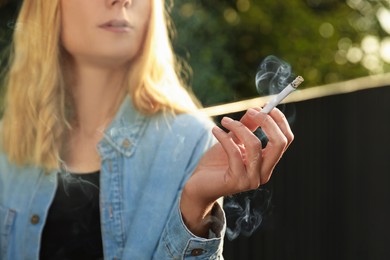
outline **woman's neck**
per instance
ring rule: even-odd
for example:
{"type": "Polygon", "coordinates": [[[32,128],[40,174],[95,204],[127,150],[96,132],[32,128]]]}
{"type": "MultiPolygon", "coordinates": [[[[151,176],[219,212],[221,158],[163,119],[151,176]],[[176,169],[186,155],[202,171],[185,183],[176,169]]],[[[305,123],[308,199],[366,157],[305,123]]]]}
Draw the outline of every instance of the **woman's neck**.
{"type": "Polygon", "coordinates": [[[76,66],[74,72],[75,79],[73,85],[70,87],[73,100],[75,121],[73,127],[86,134],[92,134],[109,124],[113,117],[124,93],[123,82],[124,82],[126,73],[124,68],[118,69],[109,69],[100,67],[84,66],[76,66]]]}
{"type": "Polygon", "coordinates": [[[69,88],[73,101],[73,108],[74,118],[71,122],[72,127],[68,133],[66,145],[64,152],[64,160],[66,167],[73,171],[82,173],[94,171],[100,169],[100,157],[96,149],[97,145],[103,137],[104,130],[110,123],[124,94],[123,84],[126,74],[124,69],[109,69],[97,67],[85,66],[74,66],[73,73],[74,80],[69,88]]]}

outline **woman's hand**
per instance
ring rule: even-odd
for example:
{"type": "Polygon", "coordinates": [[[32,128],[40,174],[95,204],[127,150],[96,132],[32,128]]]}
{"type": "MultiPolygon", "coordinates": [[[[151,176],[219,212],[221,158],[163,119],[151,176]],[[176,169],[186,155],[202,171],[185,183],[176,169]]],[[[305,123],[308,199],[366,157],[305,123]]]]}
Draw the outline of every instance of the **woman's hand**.
{"type": "Polygon", "coordinates": [[[271,177],[273,170],[287,148],[293,140],[294,136],[285,117],[282,112],[275,108],[269,114],[261,113],[259,109],[249,109],[239,122],[226,117],[222,118],[221,124],[231,132],[227,133],[218,127],[214,126],[213,133],[219,142],[204,154],[193,174],[186,184],[184,188],[181,200],[181,209],[185,223],[190,230],[196,235],[205,236],[208,230],[207,217],[216,200],[221,197],[258,188],[262,184],[266,183],[271,177]],[[253,133],[260,126],[268,139],[267,147],[263,148],[261,142],[253,133]]]}

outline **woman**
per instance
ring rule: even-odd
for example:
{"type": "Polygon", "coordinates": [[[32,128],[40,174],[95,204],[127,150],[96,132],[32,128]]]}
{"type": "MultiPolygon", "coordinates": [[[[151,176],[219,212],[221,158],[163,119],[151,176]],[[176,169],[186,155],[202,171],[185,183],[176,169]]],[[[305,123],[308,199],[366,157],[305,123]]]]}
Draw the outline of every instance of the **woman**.
{"type": "Polygon", "coordinates": [[[162,0],[31,0],[23,2],[14,35],[14,49],[7,80],[6,106],[1,128],[0,183],[0,259],[103,259],[161,259],[222,259],[222,246],[225,227],[224,214],[217,200],[224,196],[256,188],[269,180],[274,167],[293,139],[293,135],[283,114],[275,108],[268,116],[257,109],[249,109],[240,122],[225,117],[221,123],[230,133],[224,132],[197,113],[196,103],[182,86],[175,69],[177,64],[170,45],[162,0]],[[263,150],[260,142],[252,132],[261,126],[270,141],[263,150]]]}

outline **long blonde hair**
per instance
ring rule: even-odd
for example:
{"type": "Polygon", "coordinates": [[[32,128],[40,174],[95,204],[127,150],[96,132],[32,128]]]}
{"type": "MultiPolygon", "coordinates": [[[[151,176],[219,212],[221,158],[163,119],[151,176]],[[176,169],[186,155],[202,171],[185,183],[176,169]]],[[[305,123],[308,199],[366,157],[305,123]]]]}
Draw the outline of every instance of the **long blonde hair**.
{"type": "MultiPolygon", "coordinates": [[[[6,80],[7,92],[5,102],[5,109],[1,129],[2,147],[11,162],[21,165],[27,164],[42,167],[47,170],[57,169],[60,165],[65,133],[69,127],[69,122],[67,106],[71,104],[70,95],[66,94],[66,82],[63,74],[65,57],[60,43],[61,15],[59,0],[29,0],[24,2],[21,8],[15,28],[9,69],[6,80]]],[[[195,111],[199,104],[184,85],[178,74],[180,67],[172,49],[169,34],[169,22],[163,0],[152,0],[152,7],[149,26],[145,36],[144,44],[132,66],[126,83],[128,91],[134,105],[141,113],[150,114],[165,111],[176,113],[195,111]]]]}

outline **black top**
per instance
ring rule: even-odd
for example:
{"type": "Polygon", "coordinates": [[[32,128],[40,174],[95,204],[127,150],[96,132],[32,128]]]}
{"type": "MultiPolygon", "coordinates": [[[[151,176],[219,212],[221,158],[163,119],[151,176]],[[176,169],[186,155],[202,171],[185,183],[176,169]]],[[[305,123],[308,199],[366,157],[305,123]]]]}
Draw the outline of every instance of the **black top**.
{"type": "Polygon", "coordinates": [[[78,260],[76,259],[90,260],[103,259],[103,253],[100,222],[99,197],[99,182],[100,172],[95,172],[88,174],[79,174],[59,173],[58,177],[58,187],[55,196],[48,213],[42,236],[40,255],[40,260],[78,260]]]}

